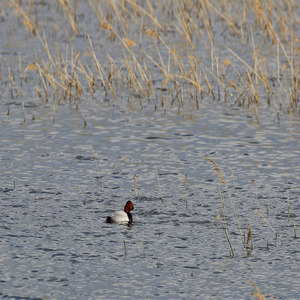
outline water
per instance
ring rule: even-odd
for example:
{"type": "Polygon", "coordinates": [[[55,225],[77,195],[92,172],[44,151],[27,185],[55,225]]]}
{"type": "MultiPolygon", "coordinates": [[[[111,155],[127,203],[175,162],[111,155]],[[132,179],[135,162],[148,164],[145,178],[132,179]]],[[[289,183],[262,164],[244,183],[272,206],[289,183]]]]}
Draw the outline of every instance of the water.
{"type": "MultiPolygon", "coordinates": [[[[299,115],[280,113],[280,123],[273,109],[262,108],[257,111],[203,98],[199,111],[190,106],[179,112],[176,107],[154,110],[153,103],[143,103],[142,110],[138,101],[128,101],[125,96],[117,101],[107,100],[101,91],[93,100],[88,96],[78,105],[65,103],[55,107],[55,120],[53,120],[53,102],[45,103],[25,84],[23,90],[25,107],[25,121],[20,97],[11,98],[6,90],[3,94],[0,105],[0,161],[0,207],[0,297],[16,299],[132,299],[252,299],[255,289],[250,282],[254,282],[267,298],[286,299],[297,299],[300,293],[299,282],[299,237],[294,239],[293,223],[299,228],[300,191],[299,158],[299,115]],[[106,224],[105,220],[111,211],[122,209],[127,200],[134,201],[133,226],[106,224]],[[221,220],[217,216],[223,212],[223,200],[229,238],[234,252],[231,257],[221,220]],[[214,160],[222,170],[226,185],[220,185],[217,172],[207,158],[214,160]],[[247,239],[249,223],[252,231],[253,249],[243,247],[244,233],[247,239]],[[85,128],[82,113],[88,122],[85,128]]],[[[2,55],[14,60],[1,48],[2,55]]],[[[24,55],[30,57],[31,52],[23,49],[24,55]]]]}
{"type": "Polygon", "coordinates": [[[296,163],[299,133],[293,117],[286,117],[281,124],[253,120],[247,111],[236,110],[208,104],[190,120],[183,120],[175,115],[167,116],[154,111],[135,113],[122,111],[110,106],[100,106],[95,110],[95,104],[85,104],[88,125],[84,130],[81,116],[69,106],[62,107],[55,122],[46,118],[29,122],[24,125],[20,116],[2,116],[1,161],[1,297],[46,298],[154,298],[250,298],[253,290],[248,281],[253,280],[266,295],[271,294],[280,299],[298,298],[299,241],[293,239],[293,221],[298,225],[299,174],[296,163]],[[243,247],[229,200],[225,198],[230,238],[235,252],[234,258],[230,258],[224,232],[216,216],[222,209],[216,173],[204,156],[208,156],[219,164],[225,174],[242,230],[247,232],[249,222],[252,228],[254,248],[250,256],[243,247]],[[135,206],[133,227],[105,224],[105,218],[113,209],[121,209],[128,199],[133,199],[135,206]],[[266,202],[269,208],[268,220],[283,242],[279,240],[264,219],[256,214],[256,194],[260,212],[266,217],[266,202]],[[136,172],[141,198],[135,199],[134,172],[136,172]],[[187,174],[188,187],[187,210],[185,192],[185,174],[187,174]],[[12,187],[11,161],[13,165],[16,188],[12,187]],[[102,190],[98,179],[97,163],[101,174],[102,190]],[[287,198],[289,193],[290,223],[288,219],[287,198]],[[209,117],[213,112],[218,122],[209,117]],[[78,189],[82,191],[86,205],[78,189]],[[160,182],[159,190],[156,171],[160,182]]]}

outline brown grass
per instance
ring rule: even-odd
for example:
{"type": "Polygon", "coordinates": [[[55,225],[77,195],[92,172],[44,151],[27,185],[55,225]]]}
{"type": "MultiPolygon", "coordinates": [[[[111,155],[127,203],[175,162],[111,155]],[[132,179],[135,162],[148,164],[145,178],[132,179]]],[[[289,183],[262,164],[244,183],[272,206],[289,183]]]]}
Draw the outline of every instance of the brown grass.
{"type": "Polygon", "coordinates": [[[136,99],[142,109],[147,101],[157,109],[162,108],[166,114],[171,106],[177,105],[179,111],[184,114],[185,107],[192,105],[193,109],[199,109],[203,98],[225,102],[240,106],[253,107],[258,118],[261,107],[272,107],[279,121],[281,111],[289,113],[298,111],[299,98],[300,58],[300,41],[295,30],[300,18],[295,14],[300,5],[293,1],[245,1],[237,3],[229,1],[196,0],[174,1],[165,0],[158,3],[151,0],[142,2],[130,0],[102,1],[90,1],[84,4],[86,11],[79,12],[79,1],[61,0],[48,6],[53,11],[62,11],[62,14],[53,14],[52,22],[46,23],[39,14],[39,7],[35,1],[10,1],[6,9],[15,14],[19,22],[30,35],[32,40],[40,42],[46,55],[37,54],[36,49],[32,48],[36,60],[26,62],[21,53],[19,57],[19,78],[17,83],[13,75],[12,68],[7,62],[8,86],[11,98],[23,94],[23,84],[32,84],[27,74],[36,74],[33,89],[46,102],[51,99],[60,104],[66,101],[79,105],[87,89],[92,98],[97,92],[103,90],[106,96],[116,102],[121,97],[125,89],[128,100],[136,99]],[[87,31],[85,21],[79,19],[80,13],[92,15],[99,27],[101,43],[107,44],[104,54],[98,51],[99,40],[91,39],[91,33],[87,31]],[[71,43],[65,43],[64,47],[51,44],[51,37],[61,33],[71,40],[75,36],[80,34],[86,37],[84,46],[77,50],[71,43]],[[112,56],[109,52],[110,47],[119,48],[119,56],[112,56]],[[153,80],[159,75],[162,80],[156,85],[153,80]],[[235,46],[238,42],[238,51],[235,46]]]}

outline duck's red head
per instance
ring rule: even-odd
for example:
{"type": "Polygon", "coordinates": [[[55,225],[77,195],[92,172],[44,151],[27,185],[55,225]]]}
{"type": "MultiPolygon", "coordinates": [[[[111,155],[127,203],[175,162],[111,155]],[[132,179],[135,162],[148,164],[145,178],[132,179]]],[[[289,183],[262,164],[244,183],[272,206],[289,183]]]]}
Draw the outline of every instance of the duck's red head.
{"type": "Polygon", "coordinates": [[[127,213],[131,212],[130,211],[134,209],[133,203],[131,201],[127,201],[126,206],[125,204],[124,211],[127,213]]]}

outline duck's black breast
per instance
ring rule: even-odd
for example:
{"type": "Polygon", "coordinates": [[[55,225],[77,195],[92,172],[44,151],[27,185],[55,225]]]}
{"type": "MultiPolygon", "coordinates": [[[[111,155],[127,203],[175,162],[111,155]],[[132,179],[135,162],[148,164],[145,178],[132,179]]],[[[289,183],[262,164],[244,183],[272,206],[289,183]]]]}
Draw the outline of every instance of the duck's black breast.
{"type": "Polygon", "coordinates": [[[112,219],[109,215],[106,220],[106,223],[112,223],[112,219]]]}
{"type": "Polygon", "coordinates": [[[132,215],[130,212],[128,213],[127,213],[129,220],[130,225],[131,224],[133,220],[132,215]]]}

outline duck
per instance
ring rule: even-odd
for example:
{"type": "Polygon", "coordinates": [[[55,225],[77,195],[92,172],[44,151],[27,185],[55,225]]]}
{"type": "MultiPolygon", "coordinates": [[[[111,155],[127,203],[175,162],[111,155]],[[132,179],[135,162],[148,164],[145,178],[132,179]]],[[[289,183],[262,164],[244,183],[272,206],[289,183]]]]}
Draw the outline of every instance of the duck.
{"type": "Polygon", "coordinates": [[[133,203],[130,200],[126,202],[124,209],[124,211],[116,211],[106,218],[106,223],[125,223],[132,224],[133,219],[131,214],[130,211],[134,209],[133,203]]]}

